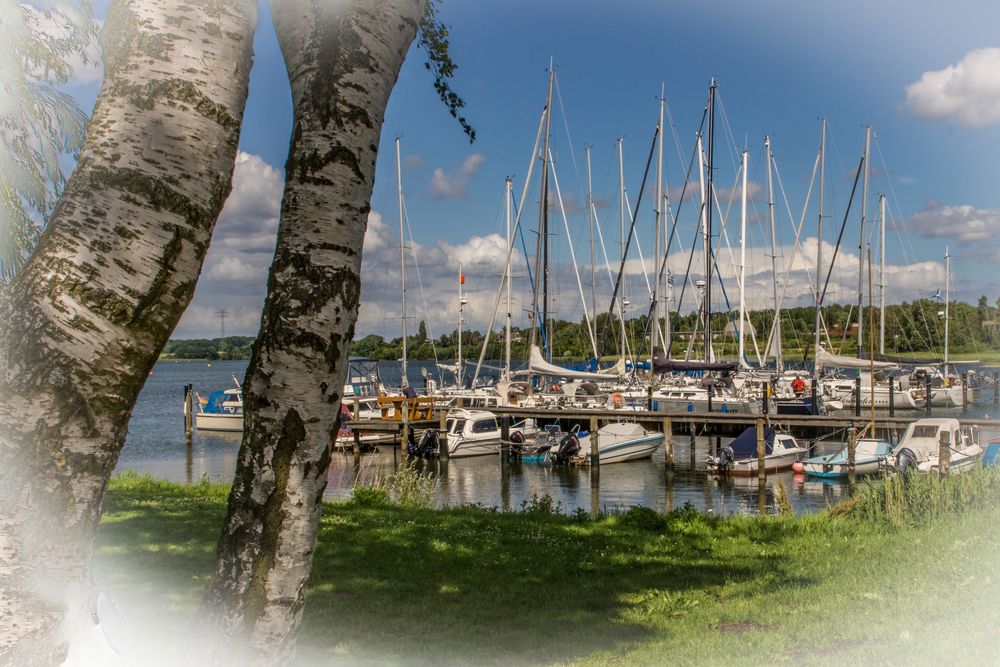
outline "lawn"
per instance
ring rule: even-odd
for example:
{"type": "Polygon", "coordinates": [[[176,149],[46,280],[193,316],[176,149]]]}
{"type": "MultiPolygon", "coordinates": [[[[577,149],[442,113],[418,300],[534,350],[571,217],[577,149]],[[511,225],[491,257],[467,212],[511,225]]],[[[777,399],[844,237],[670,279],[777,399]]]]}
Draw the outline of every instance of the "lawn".
{"type": "MultiPolygon", "coordinates": [[[[977,494],[968,507],[905,515],[881,516],[874,501],[808,517],[709,517],[685,508],[664,516],[642,508],[599,518],[553,514],[544,499],[510,514],[477,507],[436,510],[368,502],[328,504],[324,512],[300,640],[299,661],[311,664],[751,664],[772,663],[995,664],[1000,622],[1000,508],[1000,473],[977,470],[963,484],[977,494]]],[[[226,488],[206,484],[182,486],[127,474],[112,482],[97,543],[97,582],[127,601],[132,590],[161,596],[156,618],[183,626],[195,619],[200,595],[213,570],[215,540],[225,512],[226,488]]]]}

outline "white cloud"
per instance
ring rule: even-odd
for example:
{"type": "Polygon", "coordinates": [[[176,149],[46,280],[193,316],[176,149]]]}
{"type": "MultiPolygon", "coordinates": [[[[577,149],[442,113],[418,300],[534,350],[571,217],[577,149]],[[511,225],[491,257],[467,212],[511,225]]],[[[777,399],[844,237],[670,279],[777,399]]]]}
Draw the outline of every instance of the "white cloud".
{"type": "Polygon", "coordinates": [[[994,238],[1000,233],[1000,210],[986,209],[978,209],[971,205],[946,206],[932,200],[920,211],[912,217],[908,224],[909,228],[925,238],[951,238],[962,244],[974,244],[994,238]]]}
{"type": "Polygon", "coordinates": [[[452,174],[447,174],[440,167],[434,170],[430,186],[431,195],[437,199],[464,198],[467,194],[467,187],[469,182],[478,172],[485,158],[482,154],[472,153],[463,163],[459,170],[452,174]]]}
{"type": "Polygon", "coordinates": [[[960,62],[940,70],[924,72],[920,80],[906,87],[906,108],[919,117],[934,119],[949,119],[963,126],[978,127],[1000,123],[1000,48],[993,47],[969,51],[960,62]]]}
{"type": "Polygon", "coordinates": [[[213,264],[206,273],[208,277],[216,279],[241,282],[246,281],[260,281],[266,275],[267,267],[255,266],[242,260],[235,256],[228,256],[213,264]]]}

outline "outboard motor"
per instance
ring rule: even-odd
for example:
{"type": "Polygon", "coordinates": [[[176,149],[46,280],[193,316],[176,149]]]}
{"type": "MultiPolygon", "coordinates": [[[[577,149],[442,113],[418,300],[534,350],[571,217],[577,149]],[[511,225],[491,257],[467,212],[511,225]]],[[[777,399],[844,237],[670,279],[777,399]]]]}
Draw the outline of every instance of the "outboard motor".
{"type": "Polygon", "coordinates": [[[435,429],[426,429],[423,434],[419,442],[410,453],[414,456],[421,458],[432,458],[439,455],[440,441],[440,432],[435,429]]]}
{"type": "Polygon", "coordinates": [[[580,449],[580,443],[577,435],[573,433],[569,433],[562,438],[558,446],[552,453],[552,463],[558,465],[564,465],[569,463],[571,459],[579,453],[580,449]]]}
{"type": "Polygon", "coordinates": [[[910,448],[902,448],[896,456],[895,465],[897,471],[901,473],[916,469],[918,462],[918,457],[910,448]]]}
{"type": "Polygon", "coordinates": [[[523,454],[525,441],[524,434],[520,431],[512,431],[509,437],[511,451],[511,455],[518,458],[523,454]]]}
{"type": "Polygon", "coordinates": [[[415,440],[415,431],[412,425],[407,427],[407,453],[411,456],[417,456],[418,445],[415,440]]]}
{"type": "Polygon", "coordinates": [[[718,468],[719,472],[727,472],[735,461],[735,455],[732,447],[727,445],[727,446],[721,448],[719,453],[718,468]]]}

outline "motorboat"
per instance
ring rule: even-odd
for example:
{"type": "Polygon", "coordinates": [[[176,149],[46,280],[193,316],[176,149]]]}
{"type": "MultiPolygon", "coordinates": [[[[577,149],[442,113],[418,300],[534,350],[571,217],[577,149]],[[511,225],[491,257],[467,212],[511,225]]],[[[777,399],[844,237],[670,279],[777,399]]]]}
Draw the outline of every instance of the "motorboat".
{"type": "MultiPolygon", "coordinates": [[[[709,473],[739,476],[753,476],[758,474],[759,464],[757,446],[757,428],[752,426],[745,430],[731,442],[721,449],[718,456],[710,455],[704,460],[709,473]]],[[[801,446],[793,436],[785,433],[777,433],[773,428],[767,427],[764,433],[765,450],[764,467],[765,473],[778,471],[789,468],[808,453],[808,449],[801,446]]]]}
{"type": "MultiPolygon", "coordinates": [[[[448,449],[450,458],[468,457],[482,455],[499,454],[501,441],[501,430],[499,420],[494,413],[482,410],[453,409],[446,415],[446,428],[448,449]]],[[[511,430],[511,435],[518,432],[522,437],[534,435],[537,431],[533,421],[527,420],[511,430]]]]}
{"type": "Polygon", "coordinates": [[[919,473],[929,473],[938,471],[940,467],[939,452],[942,445],[946,446],[949,452],[948,472],[960,472],[976,465],[984,451],[978,441],[978,430],[971,428],[963,428],[958,420],[953,418],[923,418],[910,424],[899,443],[892,451],[891,461],[898,472],[915,471],[919,473]]]}
{"type": "MultiPolygon", "coordinates": [[[[649,430],[637,423],[623,422],[613,422],[600,427],[597,431],[598,457],[601,465],[651,457],[656,450],[663,442],[664,436],[663,432],[649,430]]],[[[580,453],[585,463],[590,461],[592,434],[587,433],[580,436],[580,453]]]]}
{"type": "MultiPolygon", "coordinates": [[[[837,452],[828,455],[809,458],[799,463],[793,464],[793,469],[811,476],[826,478],[847,478],[850,472],[849,467],[848,447],[846,446],[837,452]],[[797,469],[801,466],[802,470],[797,469]]],[[[862,438],[856,443],[855,454],[855,475],[859,476],[878,472],[890,456],[893,448],[888,442],[874,438],[862,438]]]]}
{"type": "Polygon", "coordinates": [[[237,379],[233,376],[235,387],[228,389],[211,392],[207,398],[203,398],[196,391],[195,396],[198,408],[194,411],[194,420],[196,428],[201,431],[216,431],[243,432],[244,406],[242,398],[242,390],[237,379]]]}

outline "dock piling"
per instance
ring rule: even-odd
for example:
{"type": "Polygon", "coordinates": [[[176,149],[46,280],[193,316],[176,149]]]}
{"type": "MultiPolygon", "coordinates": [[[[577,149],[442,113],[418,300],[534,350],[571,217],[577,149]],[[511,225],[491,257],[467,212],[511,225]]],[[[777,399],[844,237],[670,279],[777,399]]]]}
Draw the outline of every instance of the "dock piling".
{"type": "Polygon", "coordinates": [[[939,473],[941,478],[948,477],[950,462],[950,432],[944,431],[940,434],[939,451],[939,473]]]}
{"type": "Polygon", "coordinates": [[[963,372],[961,380],[962,382],[962,415],[968,415],[968,395],[969,379],[968,372],[963,372]]]}
{"type": "Polygon", "coordinates": [[[848,449],[848,475],[849,485],[853,486],[856,480],[856,470],[855,466],[856,458],[857,433],[854,427],[849,430],[847,447],[848,449]]]}
{"type": "Polygon", "coordinates": [[[889,403],[888,410],[890,418],[895,416],[895,380],[890,378],[889,389],[889,403]]]}
{"type": "Polygon", "coordinates": [[[598,434],[598,419],[595,417],[590,417],[590,447],[591,445],[590,459],[592,470],[600,465],[598,434]]]}
{"type": "Polygon", "coordinates": [[[862,386],[860,374],[859,374],[855,381],[855,390],[854,394],[855,400],[855,417],[860,417],[861,413],[861,398],[862,386]]]}
{"type": "Polygon", "coordinates": [[[765,420],[762,418],[758,418],[756,424],[756,430],[758,469],[757,473],[758,479],[762,481],[766,478],[765,455],[765,420]]]}
{"type": "Polygon", "coordinates": [[[510,434],[511,418],[509,415],[502,415],[500,418],[500,430],[501,444],[500,448],[501,460],[501,465],[505,465],[510,462],[511,452],[510,434]]]}
{"type": "Polygon", "coordinates": [[[184,421],[185,437],[189,439],[192,437],[193,429],[193,384],[188,384],[184,386],[184,421]]]}
{"type": "Polygon", "coordinates": [[[926,380],[925,391],[925,409],[928,414],[931,413],[932,403],[932,395],[931,380],[929,375],[926,380]]]}
{"type": "Polygon", "coordinates": [[[674,466],[672,434],[672,425],[670,417],[664,417],[662,420],[662,429],[664,436],[664,445],[665,461],[668,468],[674,466]]]}
{"type": "Polygon", "coordinates": [[[1000,381],[1000,372],[994,370],[992,374],[993,384],[993,405],[994,409],[1000,408],[1000,384],[997,382],[1000,381]]]}

